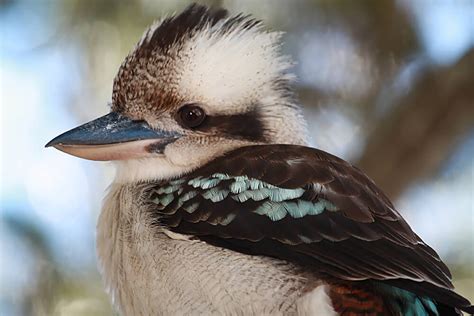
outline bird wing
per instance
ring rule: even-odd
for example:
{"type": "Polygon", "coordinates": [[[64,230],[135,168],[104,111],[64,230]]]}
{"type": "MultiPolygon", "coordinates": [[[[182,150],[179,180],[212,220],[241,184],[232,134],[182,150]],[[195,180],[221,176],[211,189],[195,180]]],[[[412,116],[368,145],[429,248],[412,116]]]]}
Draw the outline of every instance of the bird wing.
{"type": "Polygon", "coordinates": [[[377,280],[427,296],[447,305],[463,309],[472,308],[467,300],[454,293],[449,270],[436,253],[417,236],[383,193],[363,172],[337,157],[316,149],[293,145],[261,145],[244,147],[233,151],[215,160],[185,177],[151,187],[149,196],[156,221],[176,232],[194,235],[211,243],[249,253],[272,256],[314,267],[322,274],[338,279],[352,281],[377,280]]]}

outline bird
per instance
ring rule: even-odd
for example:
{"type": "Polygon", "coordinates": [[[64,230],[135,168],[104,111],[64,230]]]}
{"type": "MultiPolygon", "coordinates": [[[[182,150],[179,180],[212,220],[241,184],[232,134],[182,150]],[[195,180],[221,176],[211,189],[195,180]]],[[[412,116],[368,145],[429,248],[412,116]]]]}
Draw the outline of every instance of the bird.
{"type": "Polygon", "coordinates": [[[307,127],[293,88],[292,59],[281,52],[281,33],[265,29],[261,21],[245,14],[230,14],[224,9],[191,4],[181,12],[167,17],[149,27],[121,65],[114,80],[110,113],[59,135],[45,145],[84,159],[114,162],[117,172],[106,196],[97,224],[97,252],[104,283],[118,312],[124,315],[405,315],[421,316],[460,315],[464,312],[474,314],[474,308],[468,300],[454,291],[450,272],[437,253],[414,232],[382,190],[361,170],[336,156],[308,145],[307,127]]]}

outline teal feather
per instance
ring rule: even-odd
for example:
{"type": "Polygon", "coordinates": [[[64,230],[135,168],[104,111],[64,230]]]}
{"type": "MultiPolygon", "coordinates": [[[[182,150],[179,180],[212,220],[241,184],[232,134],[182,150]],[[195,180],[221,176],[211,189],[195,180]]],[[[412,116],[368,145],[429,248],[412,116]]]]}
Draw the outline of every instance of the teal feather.
{"type": "Polygon", "coordinates": [[[309,210],[307,214],[310,215],[318,215],[322,213],[322,212],[326,210],[331,211],[336,211],[338,210],[336,206],[330,202],[326,200],[322,199],[319,199],[317,202],[313,203],[313,205],[309,210]]]}
{"type": "Polygon", "coordinates": [[[217,188],[213,188],[206,191],[202,194],[204,198],[212,201],[213,202],[219,202],[223,200],[228,196],[229,192],[229,190],[217,188]]]}
{"type": "Polygon", "coordinates": [[[325,204],[320,201],[316,201],[318,202],[312,203],[313,205],[309,210],[307,214],[310,215],[318,215],[322,213],[325,209],[325,204]]]}
{"type": "Polygon", "coordinates": [[[255,210],[255,214],[256,213],[260,215],[266,215],[270,212],[272,208],[276,207],[278,204],[275,203],[270,201],[266,201],[255,210]]]}
{"type": "MultiPolygon", "coordinates": [[[[285,200],[283,197],[284,197],[285,193],[280,191],[280,189],[269,189],[265,188],[261,190],[265,190],[264,193],[269,199],[270,201],[277,202],[281,202],[285,200]]],[[[282,190],[284,190],[283,188],[282,190]]]]}
{"type": "Polygon", "coordinates": [[[303,235],[298,234],[298,236],[302,242],[309,244],[314,242],[313,240],[303,235]]]}
{"type": "Polygon", "coordinates": [[[225,218],[220,221],[220,224],[224,226],[228,225],[229,224],[235,219],[236,215],[235,213],[231,213],[229,214],[225,217],[225,218]]]}
{"type": "Polygon", "coordinates": [[[275,188],[270,190],[270,194],[269,196],[270,200],[276,202],[280,202],[297,198],[301,197],[305,191],[302,188],[292,189],[275,188]]]}
{"type": "Polygon", "coordinates": [[[232,178],[236,181],[244,181],[248,180],[248,177],[246,176],[236,176],[232,178]]]}
{"type": "Polygon", "coordinates": [[[218,185],[222,180],[218,178],[206,178],[198,177],[188,181],[188,184],[194,187],[194,188],[209,189],[214,187],[218,185]]]}
{"type": "Polygon", "coordinates": [[[330,207],[332,211],[336,207],[325,200],[321,200],[315,203],[309,201],[299,200],[296,202],[277,202],[270,200],[265,202],[256,209],[255,212],[260,215],[265,215],[274,220],[279,220],[283,218],[288,214],[294,218],[301,218],[307,215],[316,215],[320,214],[324,211],[326,206],[330,207]]]}
{"type": "Polygon", "coordinates": [[[328,201],[323,199],[320,199],[319,202],[323,204],[325,209],[329,211],[337,211],[338,209],[335,205],[328,201]]]}
{"type": "MultiPolygon", "coordinates": [[[[278,188],[280,187],[278,187],[268,183],[262,182],[260,181],[263,186],[263,187],[271,189],[278,188]]],[[[257,181],[259,181],[258,179],[257,181]]]]}
{"type": "Polygon", "coordinates": [[[294,218],[301,218],[308,214],[307,213],[308,210],[309,209],[300,207],[297,203],[291,202],[286,202],[285,205],[285,207],[290,216],[294,218]]]}
{"type": "Polygon", "coordinates": [[[433,300],[426,298],[419,298],[423,301],[424,305],[428,307],[433,313],[438,314],[436,305],[433,300]]]}
{"type": "Polygon", "coordinates": [[[216,173],[211,176],[214,178],[215,178],[223,180],[229,180],[231,177],[229,175],[220,173],[216,173]]]}
{"type": "Polygon", "coordinates": [[[184,179],[174,179],[176,180],[172,180],[168,183],[173,186],[176,185],[180,185],[184,184],[186,180],[184,179]]]}
{"type": "MultiPolygon", "coordinates": [[[[313,202],[299,199],[298,201],[297,199],[297,206],[301,215],[301,217],[307,215],[314,206],[314,204],[313,202]]],[[[295,217],[298,218],[300,217],[295,217]]]]}
{"type": "Polygon", "coordinates": [[[200,187],[203,189],[208,189],[213,188],[218,185],[221,181],[221,179],[217,179],[215,178],[213,179],[203,179],[201,182],[200,187]]]}
{"type": "Polygon", "coordinates": [[[156,191],[159,194],[169,194],[179,190],[181,186],[182,185],[175,184],[177,185],[173,185],[161,187],[156,191]]]}
{"type": "Polygon", "coordinates": [[[232,196],[232,199],[241,203],[246,202],[250,197],[250,196],[247,191],[245,191],[237,195],[232,196]]]}
{"type": "Polygon", "coordinates": [[[245,180],[235,180],[230,186],[229,188],[232,193],[237,194],[244,192],[249,189],[249,182],[245,180]]]}
{"type": "Polygon", "coordinates": [[[244,202],[250,199],[254,200],[255,201],[259,201],[264,199],[268,197],[270,193],[268,189],[262,188],[264,189],[252,191],[254,190],[247,190],[242,192],[237,195],[235,195],[231,198],[240,202],[244,202]]]}
{"type": "Polygon", "coordinates": [[[406,315],[411,316],[428,315],[427,311],[426,311],[424,306],[421,301],[417,298],[415,298],[411,308],[408,310],[406,315]]]}
{"type": "Polygon", "coordinates": [[[418,297],[415,293],[385,284],[381,283],[377,283],[377,287],[382,291],[389,297],[393,298],[387,302],[391,302],[392,308],[402,315],[413,316],[428,316],[432,314],[439,315],[435,302],[431,299],[427,297],[418,297]]]}
{"type": "Polygon", "coordinates": [[[271,190],[267,188],[263,188],[259,190],[251,190],[244,192],[247,193],[252,200],[256,201],[260,201],[270,197],[272,194],[271,190]]]}
{"type": "Polygon", "coordinates": [[[195,188],[200,187],[200,185],[202,177],[199,177],[191,179],[188,181],[188,185],[190,185],[194,187],[195,188]]]}
{"type": "Polygon", "coordinates": [[[272,193],[270,189],[266,188],[261,188],[263,189],[247,191],[251,194],[251,196],[252,200],[256,201],[260,201],[265,199],[271,196],[272,193]]]}
{"type": "MultiPolygon", "coordinates": [[[[250,179],[249,181],[250,189],[253,190],[257,190],[261,189],[265,187],[265,183],[259,180],[255,179],[250,179]]],[[[267,185],[267,187],[270,187],[270,185],[267,185]]]]}
{"type": "Polygon", "coordinates": [[[277,221],[282,219],[287,215],[287,211],[284,204],[286,203],[274,203],[274,207],[269,210],[266,215],[273,221],[277,221]]]}
{"type": "Polygon", "coordinates": [[[296,189],[289,189],[275,188],[270,189],[265,187],[258,190],[247,190],[242,192],[236,195],[231,198],[240,202],[244,202],[250,199],[256,201],[260,201],[269,198],[270,201],[277,202],[282,202],[287,200],[291,200],[302,196],[305,190],[300,188],[296,189]]]}
{"type": "Polygon", "coordinates": [[[197,209],[199,206],[199,202],[193,202],[193,203],[189,205],[183,206],[183,209],[187,211],[188,213],[192,213],[197,210],[197,209]]]}
{"type": "Polygon", "coordinates": [[[165,189],[166,190],[171,186],[166,186],[158,188],[155,192],[158,194],[162,194],[165,193],[165,189]]]}
{"type": "Polygon", "coordinates": [[[166,206],[170,204],[174,199],[174,195],[172,194],[167,194],[159,198],[160,205],[161,204],[164,206],[166,206]]]}
{"type": "Polygon", "coordinates": [[[185,202],[193,198],[198,195],[197,191],[190,191],[181,196],[179,198],[180,201],[185,202]]]}

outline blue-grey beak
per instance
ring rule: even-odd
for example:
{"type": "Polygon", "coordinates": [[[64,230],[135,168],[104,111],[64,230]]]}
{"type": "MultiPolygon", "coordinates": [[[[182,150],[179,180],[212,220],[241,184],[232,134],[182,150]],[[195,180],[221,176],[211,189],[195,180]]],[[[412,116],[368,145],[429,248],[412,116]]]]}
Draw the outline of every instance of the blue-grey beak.
{"type": "Polygon", "coordinates": [[[53,147],[69,154],[83,158],[93,160],[121,160],[146,157],[161,152],[166,145],[178,139],[181,135],[177,133],[154,129],[144,121],[136,121],[115,112],[112,112],[106,115],[77,127],[62,134],[56,137],[47,143],[45,147],[53,147]]]}

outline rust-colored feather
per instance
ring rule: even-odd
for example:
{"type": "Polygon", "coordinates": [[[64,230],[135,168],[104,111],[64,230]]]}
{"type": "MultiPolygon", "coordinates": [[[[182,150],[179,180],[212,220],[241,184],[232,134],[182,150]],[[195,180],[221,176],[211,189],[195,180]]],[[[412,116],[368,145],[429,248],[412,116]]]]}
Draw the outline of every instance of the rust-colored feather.
{"type": "Polygon", "coordinates": [[[369,316],[389,316],[394,315],[387,307],[382,297],[370,290],[359,287],[342,284],[332,284],[330,287],[329,294],[335,311],[339,313],[340,316],[358,316],[362,315],[369,316]]]}

